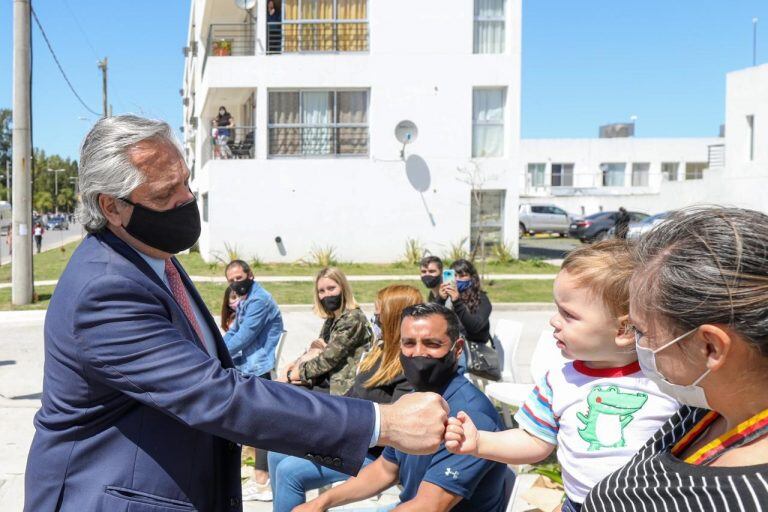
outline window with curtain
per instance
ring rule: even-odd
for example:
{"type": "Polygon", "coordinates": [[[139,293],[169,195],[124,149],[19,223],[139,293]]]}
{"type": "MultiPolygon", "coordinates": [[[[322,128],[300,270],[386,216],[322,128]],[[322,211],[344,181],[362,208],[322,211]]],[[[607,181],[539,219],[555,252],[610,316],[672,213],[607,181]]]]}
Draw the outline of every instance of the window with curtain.
{"type": "Polygon", "coordinates": [[[546,164],[542,163],[528,163],[528,182],[530,186],[535,187],[541,187],[545,186],[545,176],[546,164]]]}
{"type": "Polygon", "coordinates": [[[686,162],[685,169],[685,179],[688,180],[703,179],[703,170],[708,167],[708,162],[686,162]]]}
{"type": "Polygon", "coordinates": [[[551,166],[551,186],[556,187],[572,187],[574,184],[574,163],[553,163],[551,166]]]}
{"type": "Polygon", "coordinates": [[[662,181],[677,181],[678,177],[679,162],[662,162],[661,166],[662,181]]]}
{"type": "Polygon", "coordinates": [[[268,112],[269,156],[314,156],[355,155],[364,156],[368,154],[369,141],[368,118],[368,90],[297,90],[295,91],[270,91],[268,112]]]}
{"type": "Polygon", "coordinates": [[[650,163],[632,163],[632,186],[643,187],[647,187],[649,184],[649,175],[650,163]]]}
{"type": "Polygon", "coordinates": [[[505,88],[474,88],[473,93],[473,130],[472,157],[499,157],[504,155],[504,120],[505,88]]]}
{"type": "Polygon", "coordinates": [[[369,27],[367,15],[368,0],[284,0],[282,7],[282,51],[287,53],[292,52],[359,52],[368,51],[369,27]]]}
{"type": "Polygon", "coordinates": [[[476,190],[471,192],[471,203],[470,250],[473,251],[478,239],[481,230],[482,228],[483,240],[486,249],[503,243],[503,235],[505,200],[506,190],[476,190]]]}
{"type": "Polygon", "coordinates": [[[473,52],[476,54],[492,54],[503,53],[505,50],[505,0],[474,0],[473,52]]]}
{"type": "Polygon", "coordinates": [[[624,179],[626,164],[624,163],[604,163],[599,166],[602,172],[602,178],[603,186],[624,186],[624,179]]]}

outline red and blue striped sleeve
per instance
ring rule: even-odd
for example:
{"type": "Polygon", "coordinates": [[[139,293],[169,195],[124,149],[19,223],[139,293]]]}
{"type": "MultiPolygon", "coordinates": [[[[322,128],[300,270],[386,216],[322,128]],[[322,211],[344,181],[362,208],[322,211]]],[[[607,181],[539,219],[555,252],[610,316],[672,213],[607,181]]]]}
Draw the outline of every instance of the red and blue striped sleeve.
{"type": "Polygon", "coordinates": [[[548,381],[548,375],[546,375],[533,389],[530,395],[515,415],[515,419],[521,428],[538,438],[548,443],[555,445],[557,444],[557,434],[559,430],[559,424],[552,408],[552,401],[553,393],[548,381]]]}

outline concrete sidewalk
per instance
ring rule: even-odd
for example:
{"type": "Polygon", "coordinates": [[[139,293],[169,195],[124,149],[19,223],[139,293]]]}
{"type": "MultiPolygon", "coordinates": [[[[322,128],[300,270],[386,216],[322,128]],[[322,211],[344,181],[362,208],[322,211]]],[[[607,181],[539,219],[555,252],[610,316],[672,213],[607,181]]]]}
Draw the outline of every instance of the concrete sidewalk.
{"type": "MultiPolygon", "coordinates": [[[[23,506],[24,474],[28,450],[34,433],[32,419],[40,404],[43,369],[43,324],[46,311],[26,311],[0,312],[0,323],[3,327],[0,333],[0,412],[0,453],[0,511],[20,511],[23,506]]],[[[516,366],[517,374],[530,381],[528,365],[540,334],[552,313],[551,306],[538,304],[518,305],[500,305],[495,305],[491,321],[493,326],[501,318],[520,320],[524,326],[516,366]]],[[[288,332],[281,360],[282,364],[297,357],[311,341],[317,337],[323,320],[313,314],[309,305],[281,307],[286,328],[288,332]]],[[[271,503],[250,502],[245,504],[245,512],[266,512],[271,510],[271,503]]],[[[390,494],[377,504],[389,503],[395,498],[390,494]]],[[[372,306],[368,304],[362,306],[367,314],[372,314],[372,306]]]]}

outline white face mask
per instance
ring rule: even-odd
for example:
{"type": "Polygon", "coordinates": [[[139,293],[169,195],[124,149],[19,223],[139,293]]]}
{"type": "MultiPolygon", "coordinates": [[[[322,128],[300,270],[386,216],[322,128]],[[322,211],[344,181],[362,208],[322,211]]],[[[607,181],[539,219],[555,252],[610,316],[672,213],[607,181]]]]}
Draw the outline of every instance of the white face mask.
{"type": "Polygon", "coordinates": [[[693,407],[711,409],[707,401],[704,389],[697,385],[710,373],[710,369],[708,369],[690,385],[682,385],[671,383],[658,371],[656,363],[655,354],[676,343],[687,337],[698,329],[697,327],[672,340],[658,348],[654,350],[646,347],[642,347],[639,343],[642,336],[639,332],[635,331],[635,338],[638,361],[642,371],[646,377],[655,383],[661,391],[667,394],[681,403],[693,407]]]}

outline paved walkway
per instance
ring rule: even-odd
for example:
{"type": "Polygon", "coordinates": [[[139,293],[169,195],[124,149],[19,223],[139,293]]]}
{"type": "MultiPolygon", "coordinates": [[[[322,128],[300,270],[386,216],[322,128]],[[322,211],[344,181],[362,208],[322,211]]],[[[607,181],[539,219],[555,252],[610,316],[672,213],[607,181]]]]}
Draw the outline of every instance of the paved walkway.
{"type": "MultiPolygon", "coordinates": [[[[0,423],[0,511],[21,511],[23,502],[24,474],[28,450],[34,433],[32,419],[40,404],[43,369],[43,323],[46,311],[24,311],[0,312],[0,423]]],[[[540,334],[552,313],[552,305],[532,304],[495,304],[491,320],[493,325],[501,318],[513,319],[523,322],[524,327],[517,358],[516,373],[521,379],[530,381],[528,365],[540,334]]],[[[288,333],[280,363],[282,365],[298,356],[309,342],[316,337],[323,322],[313,314],[309,305],[294,305],[281,308],[288,333]]],[[[245,512],[266,512],[271,510],[271,503],[252,502],[245,505],[245,512]]],[[[390,502],[394,499],[391,495],[382,499],[379,504],[390,502]]],[[[363,304],[363,309],[368,313],[372,312],[371,304],[363,304]]]]}

